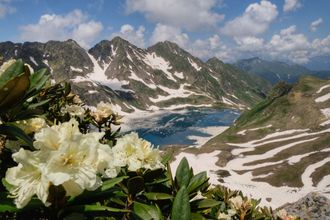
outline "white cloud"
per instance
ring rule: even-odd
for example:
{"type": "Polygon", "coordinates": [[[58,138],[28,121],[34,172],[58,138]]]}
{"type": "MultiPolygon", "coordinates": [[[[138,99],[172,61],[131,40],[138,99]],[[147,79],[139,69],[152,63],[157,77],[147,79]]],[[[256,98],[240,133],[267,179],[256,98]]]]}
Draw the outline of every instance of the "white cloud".
{"type": "Polygon", "coordinates": [[[300,0],[285,0],[284,6],[283,7],[283,11],[286,12],[292,11],[296,10],[302,6],[302,3],[301,5],[300,0]]]}
{"type": "Polygon", "coordinates": [[[184,28],[191,31],[196,30],[207,28],[214,27],[220,22],[224,19],[224,15],[214,12],[213,9],[219,6],[223,2],[218,0],[151,0],[126,0],[126,11],[129,13],[139,12],[144,14],[146,18],[154,22],[160,23],[176,27],[184,28]]]}
{"type": "Polygon", "coordinates": [[[15,8],[10,5],[11,1],[12,0],[0,0],[0,19],[4,18],[6,15],[11,14],[15,12],[16,12],[16,8],[15,8]]]}
{"type": "Polygon", "coordinates": [[[274,34],[267,46],[267,49],[270,55],[274,58],[281,59],[285,58],[293,62],[298,63],[304,63],[308,62],[309,58],[310,44],[304,34],[296,33],[296,26],[294,25],[282,30],[281,30],[279,34],[274,34]]]}
{"type": "Polygon", "coordinates": [[[214,35],[204,40],[200,39],[199,39],[193,42],[191,42],[189,48],[186,49],[195,56],[202,58],[206,58],[216,57],[223,61],[228,62],[234,61],[235,57],[235,51],[230,49],[224,44],[222,42],[219,36],[220,35],[214,35]]]}
{"type": "Polygon", "coordinates": [[[182,32],[182,31],[180,28],[162,24],[158,23],[155,28],[150,39],[150,43],[153,44],[154,44],[158,42],[166,41],[166,40],[177,43],[180,47],[186,47],[189,40],[189,38],[187,34],[182,32]]]}
{"type": "Polygon", "coordinates": [[[264,49],[264,39],[251,36],[247,36],[245,37],[235,38],[235,40],[238,45],[238,49],[242,51],[259,51],[264,49]]]}
{"type": "Polygon", "coordinates": [[[222,30],[223,33],[230,36],[240,37],[251,36],[255,36],[264,33],[268,28],[270,24],[274,21],[278,14],[276,5],[266,0],[262,0],[260,3],[256,3],[250,4],[242,15],[226,23],[222,30]]]}
{"type": "Polygon", "coordinates": [[[128,24],[124,24],[123,26],[122,24],[120,31],[112,34],[111,37],[112,38],[116,36],[120,36],[122,38],[139,47],[144,48],[145,46],[145,41],[144,36],[145,30],[144,26],[139,26],[135,31],[135,29],[132,25],[128,24]]]}
{"type": "Polygon", "coordinates": [[[328,54],[330,54],[330,35],[329,35],[323,39],[317,39],[313,40],[312,45],[313,50],[312,55],[314,56],[318,56],[328,54]]]}
{"type": "Polygon", "coordinates": [[[72,38],[77,40],[80,45],[85,48],[88,48],[94,40],[99,34],[102,31],[103,27],[101,23],[100,22],[90,21],[86,23],[79,24],[77,28],[74,29],[72,34],[72,38]]]}
{"type": "Polygon", "coordinates": [[[40,17],[38,23],[34,24],[30,24],[20,27],[21,33],[21,39],[25,41],[36,41],[45,42],[49,40],[65,40],[71,38],[75,40],[82,46],[86,48],[90,46],[90,45],[100,33],[103,29],[103,25],[99,22],[88,20],[88,16],[79,10],[74,10],[65,15],[51,14],[45,14],[40,17]]]}
{"type": "Polygon", "coordinates": [[[310,26],[310,30],[313,32],[315,32],[321,24],[322,24],[323,20],[322,18],[318,18],[318,19],[312,22],[311,22],[310,26]]]}

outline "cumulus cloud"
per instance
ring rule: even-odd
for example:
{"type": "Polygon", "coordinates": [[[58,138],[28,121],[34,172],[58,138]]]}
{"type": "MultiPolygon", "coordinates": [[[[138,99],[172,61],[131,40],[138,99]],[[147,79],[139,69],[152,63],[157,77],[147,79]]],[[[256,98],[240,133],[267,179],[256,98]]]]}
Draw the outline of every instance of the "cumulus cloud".
{"type": "Polygon", "coordinates": [[[322,39],[318,39],[313,40],[312,45],[313,50],[312,55],[314,56],[318,56],[328,54],[330,54],[330,35],[328,35],[328,36],[322,39]]]}
{"type": "Polygon", "coordinates": [[[286,58],[296,63],[306,63],[309,59],[308,55],[309,55],[310,44],[305,36],[301,33],[297,33],[296,27],[297,26],[293,25],[285,29],[282,29],[279,34],[275,34],[271,39],[267,46],[268,46],[268,50],[270,54],[273,58],[286,58]]]}
{"type": "Polygon", "coordinates": [[[302,3],[301,5],[300,0],[285,0],[284,6],[283,7],[283,11],[286,12],[292,11],[296,10],[302,6],[302,3]]]}
{"type": "Polygon", "coordinates": [[[155,22],[176,27],[184,28],[190,31],[194,31],[197,30],[216,26],[220,22],[224,19],[224,15],[214,12],[213,9],[217,7],[223,1],[215,0],[148,0],[126,0],[126,12],[131,13],[138,12],[144,14],[147,19],[153,22],[155,22]]]}
{"type": "Polygon", "coordinates": [[[12,0],[0,0],[0,19],[4,18],[6,15],[11,14],[15,12],[16,12],[16,8],[15,8],[10,5],[11,1],[12,0]]]}
{"type": "Polygon", "coordinates": [[[186,49],[195,56],[206,59],[213,57],[216,57],[223,61],[228,62],[234,61],[236,55],[234,50],[232,50],[225,45],[221,40],[220,36],[216,34],[206,39],[199,39],[189,44],[191,46],[190,47],[186,49]]]}
{"type": "Polygon", "coordinates": [[[143,26],[139,26],[136,30],[132,25],[128,24],[124,24],[123,26],[122,24],[120,31],[118,32],[112,33],[111,38],[116,37],[114,36],[119,36],[124,39],[135,45],[139,47],[145,47],[145,38],[144,40],[145,27],[143,26]]]}
{"type": "Polygon", "coordinates": [[[310,30],[313,32],[315,32],[321,24],[322,24],[323,20],[322,18],[318,18],[318,19],[312,22],[311,22],[310,26],[310,30]]]}
{"type": "Polygon", "coordinates": [[[162,24],[158,23],[155,28],[150,39],[150,43],[153,44],[154,44],[158,42],[166,41],[166,40],[177,43],[180,47],[186,47],[189,40],[189,38],[187,34],[182,32],[182,31],[180,28],[162,24]]]}
{"type": "Polygon", "coordinates": [[[260,3],[256,3],[250,4],[242,15],[226,23],[221,32],[229,36],[239,37],[248,36],[254,36],[259,35],[265,32],[268,28],[270,24],[274,21],[278,14],[277,6],[266,0],[262,0],[260,3]]]}
{"type": "Polygon", "coordinates": [[[34,24],[30,24],[20,27],[21,35],[21,39],[24,41],[36,41],[45,42],[49,40],[65,40],[71,38],[75,40],[82,46],[86,48],[93,42],[103,29],[102,23],[92,20],[88,20],[88,16],[80,10],[74,10],[65,15],[51,14],[45,14],[40,17],[38,23],[34,24]]]}
{"type": "Polygon", "coordinates": [[[235,40],[238,46],[238,49],[241,51],[255,51],[253,52],[259,51],[264,49],[264,39],[251,36],[247,36],[245,37],[235,38],[235,40]]]}

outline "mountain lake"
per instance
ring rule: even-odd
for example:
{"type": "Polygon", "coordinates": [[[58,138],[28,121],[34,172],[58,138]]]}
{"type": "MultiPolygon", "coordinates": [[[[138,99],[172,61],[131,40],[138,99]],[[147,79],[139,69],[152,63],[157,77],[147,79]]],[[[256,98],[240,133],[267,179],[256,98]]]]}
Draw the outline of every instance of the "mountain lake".
{"type": "Polygon", "coordinates": [[[191,146],[199,147],[205,143],[211,138],[217,135],[233,124],[235,120],[239,117],[240,113],[238,110],[228,109],[197,108],[196,108],[189,108],[181,110],[162,110],[155,113],[144,113],[139,116],[133,113],[133,116],[128,116],[123,125],[123,131],[128,132],[133,131],[137,132],[139,136],[151,142],[153,145],[161,147],[167,145],[172,145],[184,147],[191,146]]]}

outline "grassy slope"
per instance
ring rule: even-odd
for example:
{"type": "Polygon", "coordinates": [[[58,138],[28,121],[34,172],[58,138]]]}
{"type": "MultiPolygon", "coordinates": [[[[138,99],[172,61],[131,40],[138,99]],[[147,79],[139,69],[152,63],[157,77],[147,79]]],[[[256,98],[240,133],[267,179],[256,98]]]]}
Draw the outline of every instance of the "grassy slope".
{"type": "MultiPolygon", "coordinates": [[[[320,94],[315,93],[322,85],[330,84],[330,81],[321,80],[313,77],[304,77],[294,86],[288,94],[261,102],[252,109],[242,114],[235,124],[223,133],[212,139],[203,146],[199,151],[208,152],[215,150],[222,150],[218,163],[220,165],[224,165],[234,157],[230,152],[235,147],[225,144],[229,142],[234,143],[241,143],[262,138],[269,134],[279,131],[294,129],[310,129],[310,132],[316,132],[325,128],[318,125],[326,119],[319,109],[330,107],[330,101],[322,103],[315,103],[315,98],[322,95],[325,91],[320,94]],[[244,135],[237,134],[239,131],[266,126],[271,124],[273,127],[248,132],[244,135]]],[[[283,163],[254,170],[254,174],[264,174],[271,171],[275,173],[264,179],[256,179],[259,181],[266,181],[276,186],[284,185],[293,186],[302,186],[300,175],[308,165],[316,162],[330,156],[328,152],[314,154],[293,165],[288,165],[287,163],[283,163]],[[294,171],[295,175],[286,175],[289,171],[294,171]]],[[[271,161],[279,161],[294,155],[298,155],[314,151],[319,151],[329,147],[329,143],[330,137],[329,133],[325,133],[312,142],[303,143],[288,149],[274,156],[271,161]]],[[[280,146],[305,139],[303,138],[268,144],[257,148],[252,152],[243,153],[244,156],[261,154],[280,146]]],[[[322,167],[312,175],[314,183],[320,181],[321,177],[330,174],[330,168],[322,167]]]]}

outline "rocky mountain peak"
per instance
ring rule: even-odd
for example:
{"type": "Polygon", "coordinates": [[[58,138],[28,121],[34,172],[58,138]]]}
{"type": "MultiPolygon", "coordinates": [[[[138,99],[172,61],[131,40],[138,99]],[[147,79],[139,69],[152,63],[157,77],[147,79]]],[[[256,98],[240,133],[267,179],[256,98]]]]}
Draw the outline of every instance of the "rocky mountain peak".
{"type": "Polygon", "coordinates": [[[216,57],[211,57],[213,58],[208,59],[206,63],[212,65],[224,65],[224,62],[219,59],[216,57]]]}

